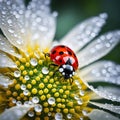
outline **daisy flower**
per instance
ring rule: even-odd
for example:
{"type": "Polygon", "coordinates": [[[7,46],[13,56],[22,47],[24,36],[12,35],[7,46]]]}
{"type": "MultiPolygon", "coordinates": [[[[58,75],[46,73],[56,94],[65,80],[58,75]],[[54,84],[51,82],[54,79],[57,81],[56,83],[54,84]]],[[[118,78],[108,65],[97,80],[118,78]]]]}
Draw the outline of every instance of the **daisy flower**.
{"type": "Polygon", "coordinates": [[[104,13],[94,17],[92,17],[77,25],[77,26],[58,42],[59,41],[53,41],[56,28],[56,19],[57,13],[55,12],[51,13],[49,5],[51,0],[32,0],[26,7],[23,0],[0,0],[0,27],[4,35],[0,35],[0,114],[0,120],[55,120],[85,120],[89,119],[94,120],[119,120],[120,108],[119,104],[120,102],[120,66],[113,62],[109,61],[96,61],[104,56],[116,46],[120,40],[120,30],[111,31],[100,36],[98,34],[105,23],[107,16],[108,15],[104,13]],[[60,72],[55,72],[60,66],[50,66],[53,62],[48,55],[47,57],[45,53],[49,53],[52,47],[59,44],[69,46],[76,54],[78,58],[79,63],[79,67],[75,74],[72,78],[73,80],[72,85],[69,81],[69,79],[65,80],[63,76],[62,77],[60,72]],[[96,84],[93,83],[100,83],[96,84]]]}

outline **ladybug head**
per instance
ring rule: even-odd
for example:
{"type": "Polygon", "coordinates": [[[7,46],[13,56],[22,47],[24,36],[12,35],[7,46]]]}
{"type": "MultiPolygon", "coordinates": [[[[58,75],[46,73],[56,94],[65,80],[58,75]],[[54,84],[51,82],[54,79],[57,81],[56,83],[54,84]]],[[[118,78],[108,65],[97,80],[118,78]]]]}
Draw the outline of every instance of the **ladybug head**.
{"type": "Polygon", "coordinates": [[[66,64],[61,65],[59,68],[59,72],[63,75],[65,79],[69,79],[70,78],[74,75],[75,71],[69,60],[66,62],[66,64]]]}

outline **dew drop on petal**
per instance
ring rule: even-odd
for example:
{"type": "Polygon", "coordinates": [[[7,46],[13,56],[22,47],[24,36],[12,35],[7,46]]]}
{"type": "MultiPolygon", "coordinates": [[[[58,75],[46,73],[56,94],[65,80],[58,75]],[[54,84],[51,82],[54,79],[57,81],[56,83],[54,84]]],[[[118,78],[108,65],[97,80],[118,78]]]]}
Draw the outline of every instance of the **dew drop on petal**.
{"type": "Polygon", "coordinates": [[[17,70],[18,71],[14,71],[14,75],[16,78],[20,77],[21,73],[21,72],[17,70]]]}
{"type": "Polygon", "coordinates": [[[51,105],[53,105],[55,102],[55,98],[53,97],[51,97],[48,99],[48,103],[51,105]]]}
{"type": "Polygon", "coordinates": [[[43,67],[42,70],[43,75],[44,74],[48,74],[49,72],[48,68],[47,67],[43,67]]]}
{"type": "Polygon", "coordinates": [[[55,120],[62,120],[63,116],[62,113],[56,113],[55,116],[55,120]]]}
{"type": "Polygon", "coordinates": [[[26,85],[22,84],[21,86],[21,90],[26,90],[26,85]]]}
{"type": "Polygon", "coordinates": [[[42,105],[38,104],[36,106],[35,104],[34,110],[37,112],[41,112],[42,110],[42,105]]]}
{"type": "Polygon", "coordinates": [[[29,111],[28,114],[29,117],[33,117],[34,116],[34,112],[33,111],[29,111]]]}
{"type": "Polygon", "coordinates": [[[23,40],[19,39],[16,41],[19,45],[23,44],[23,40]]]}
{"type": "Polygon", "coordinates": [[[14,33],[14,30],[10,29],[8,29],[8,32],[13,33],[14,33]]]}
{"type": "Polygon", "coordinates": [[[11,18],[10,20],[9,18],[7,22],[9,23],[7,24],[9,24],[13,23],[12,22],[11,18]]]}
{"type": "Polygon", "coordinates": [[[25,75],[24,79],[27,80],[29,80],[31,78],[27,75],[25,75]]]}
{"type": "Polygon", "coordinates": [[[28,90],[24,90],[23,93],[26,97],[29,93],[29,91],[28,90]]]}
{"type": "Polygon", "coordinates": [[[21,101],[17,101],[16,104],[17,106],[21,106],[22,104],[22,102],[21,101]]]}
{"type": "Polygon", "coordinates": [[[72,118],[72,114],[68,113],[70,114],[67,114],[67,118],[70,119],[72,118]]]}
{"type": "Polygon", "coordinates": [[[35,97],[32,98],[32,102],[34,103],[38,103],[39,102],[39,98],[35,96],[35,97]]]}
{"type": "Polygon", "coordinates": [[[36,66],[38,63],[36,58],[31,58],[30,62],[32,66],[36,66]]]}

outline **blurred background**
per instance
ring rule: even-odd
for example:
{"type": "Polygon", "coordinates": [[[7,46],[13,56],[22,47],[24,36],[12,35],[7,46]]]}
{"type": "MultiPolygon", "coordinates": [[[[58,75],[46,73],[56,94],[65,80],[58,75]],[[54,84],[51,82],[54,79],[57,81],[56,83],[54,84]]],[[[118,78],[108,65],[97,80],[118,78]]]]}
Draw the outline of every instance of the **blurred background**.
{"type": "MultiPolygon", "coordinates": [[[[77,24],[88,18],[92,16],[98,15],[101,13],[102,13],[106,12],[108,15],[107,23],[106,24],[103,28],[100,34],[101,34],[108,31],[118,29],[120,30],[120,0],[52,0],[52,5],[51,3],[52,10],[56,10],[58,12],[57,29],[55,39],[59,39],[62,37],[77,24]]],[[[114,61],[118,63],[120,63],[120,44],[119,44],[109,54],[102,59],[109,59],[114,61]]]]}

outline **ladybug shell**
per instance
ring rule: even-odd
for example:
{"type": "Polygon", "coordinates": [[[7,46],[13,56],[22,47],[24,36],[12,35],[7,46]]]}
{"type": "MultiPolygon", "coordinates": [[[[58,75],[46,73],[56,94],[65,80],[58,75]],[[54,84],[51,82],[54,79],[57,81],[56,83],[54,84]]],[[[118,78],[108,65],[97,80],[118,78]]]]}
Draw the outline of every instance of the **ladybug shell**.
{"type": "Polygon", "coordinates": [[[66,64],[67,61],[70,60],[71,64],[75,70],[78,68],[78,60],[75,54],[69,47],[63,45],[60,45],[53,47],[50,52],[50,58],[55,64],[60,65],[66,64]]]}

